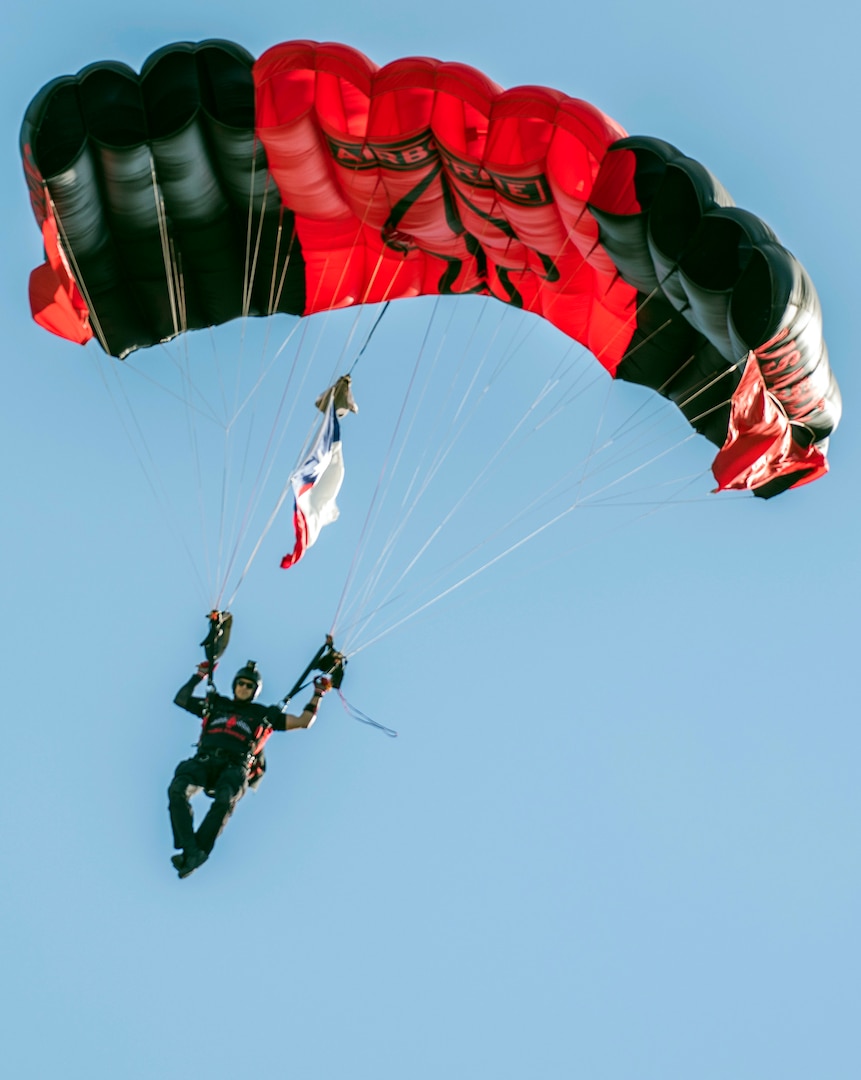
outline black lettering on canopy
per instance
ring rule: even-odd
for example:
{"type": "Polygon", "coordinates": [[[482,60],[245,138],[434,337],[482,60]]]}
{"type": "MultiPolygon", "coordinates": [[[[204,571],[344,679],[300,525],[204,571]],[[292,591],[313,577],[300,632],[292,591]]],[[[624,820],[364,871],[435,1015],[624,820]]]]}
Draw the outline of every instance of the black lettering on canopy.
{"type": "Polygon", "coordinates": [[[397,171],[416,171],[438,163],[439,155],[432,133],[429,129],[407,139],[383,142],[357,141],[347,141],[326,135],[331,153],[337,164],[356,170],[364,170],[381,167],[397,171]]]}

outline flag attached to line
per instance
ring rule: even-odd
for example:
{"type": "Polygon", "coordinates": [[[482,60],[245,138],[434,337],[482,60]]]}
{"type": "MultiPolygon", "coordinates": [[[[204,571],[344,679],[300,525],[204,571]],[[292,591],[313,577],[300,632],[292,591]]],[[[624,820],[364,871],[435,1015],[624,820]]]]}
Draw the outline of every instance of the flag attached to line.
{"type": "MultiPolygon", "coordinates": [[[[325,415],[308,454],[290,479],[294,497],[294,518],[295,541],[293,550],[281,559],[281,568],[288,568],[294,565],[316,541],[322,528],[336,520],[339,514],[336,500],[344,479],[344,466],[339,417],[347,411],[358,411],[350,396],[351,404],[344,408],[339,390],[345,379],[341,379],[317,400],[317,406],[325,415]]],[[[347,393],[349,393],[349,378],[345,376],[347,393]]]]}

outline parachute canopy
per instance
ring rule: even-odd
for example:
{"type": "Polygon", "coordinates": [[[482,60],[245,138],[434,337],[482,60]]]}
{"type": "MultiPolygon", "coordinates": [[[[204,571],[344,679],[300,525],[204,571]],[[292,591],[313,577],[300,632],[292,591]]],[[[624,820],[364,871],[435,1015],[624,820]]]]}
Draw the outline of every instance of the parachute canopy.
{"type": "Polygon", "coordinates": [[[502,89],[470,66],[424,58],[400,59],[380,68],[350,46],[297,41],[276,45],[257,60],[236,44],[216,40],[166,46],[148,59],[139,75],[121,63],[99,63],[49,83],[29,105],[22,128],[21,149],[34,213],[42,231],[47,261],[31,277],[31,306],[37,323],[77,343],[95,336],[105,351],[119,357],[182,333],[248,315],[307,314],[348,306],[439,293],[488,295],[543,317],[589,349],[612,376],[652,387],[677,405],[694,427],[720,448],[714,468],[720,488],[749,488],[766,497],[825,473],[827,437],[840,419],[840,397],[823,342],[820,303],[808,274],[759,217],[737,207],[709,170],[660,139],[631,136],[593,105],[541,86],[502,89]]]}

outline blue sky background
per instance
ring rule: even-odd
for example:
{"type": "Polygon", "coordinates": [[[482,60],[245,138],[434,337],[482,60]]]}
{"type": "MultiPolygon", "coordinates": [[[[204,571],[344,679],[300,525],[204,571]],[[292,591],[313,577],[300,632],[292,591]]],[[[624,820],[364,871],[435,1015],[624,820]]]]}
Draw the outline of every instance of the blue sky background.
{"type": "MultiPolygon", "coordinates": [[[[590,1080],[843,1080],[859,1076],[859,737],[857,723],[859,377],[852,359],[858,278],[857,13],[835,3],[605,4],[318,3],[312,6],[152,3],[143,8],[11,1],[2,74],[2,308],[5,333],[0,422],[6,759],[0,848],[0,1063],[15,1080],[262,1076],[399,1080],[584,1077],[590,1080]],[[710,167],[741,205],[763,216],[810,271],[822,299],[831,358],[844,394],[844,422],[832,441],[828,478],[773,501],[708,496],[712,448],[699,438],[674,449],[660,468],[693,480],[676,505],[660,508],[650,488],[618,515],[577,511],[352,660],[345,691],[358,707],[401,733],[395,741],[352,721],[330,697],[314,730],[273,738],[266,783],[242,803],[209,864],[182,884],[171,871],[165,787],[197,732],[170,700],[199,659],[207,598],[169,527],[197,497],[167,396],[122,373],[176,509],[163,514],[102,380],[115,378],[92,344],[84,351],[45,334],[30,321],[25,284],[42,253],[18,158],[18,127],[29,100],[48,79],[109,57],[137,67],[161,44],[212,37],[234,39],[255,53],[291,37],[349,42],[380,63],[415,53],[472,63],[504,86],[539,82],[591,100],[633,133],[661,136],[710,167]]],[[[360,414],[344,423],[348,473],[340,521],[289,575],[276,570],[287,523],[276,526],[235,601],[236,627],[221,682],[250,655],[262,665],[266,701],[282,695],[330,627],[431,308],[399,305],[387,315],[355,375],[360,414]]],[[[599,378],[589,395],[510,457],[480,494],[474,523],[447,527],[444,544],[466,549],[582,455],[611,422],[638,414],[643,396],[599,378]]],[[[566,355],[558,336],[542,326],[516,351],[523,325],[491,311],[493,395],[457,446],[456,463],[425,502],[425,535],[445,513],[488,444],[511,426],[566,355]]],[[[283,450],[294,458],[352,321],[316,326],[302,354],[314,360],[283,450]]],[[[442,343],[434,403],[444,400],[453,345],[442,343]]],[[[680,441],[667,412],[664,447],[680,441]]],[[[193,523],[184,534],[200,561],[193,523]]]]}

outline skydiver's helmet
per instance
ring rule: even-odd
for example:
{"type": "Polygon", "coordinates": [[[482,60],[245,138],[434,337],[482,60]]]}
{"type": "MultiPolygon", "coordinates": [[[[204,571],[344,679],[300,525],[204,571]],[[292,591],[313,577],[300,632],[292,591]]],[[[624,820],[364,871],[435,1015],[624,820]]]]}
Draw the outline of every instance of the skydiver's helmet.
{"type": "Polygon", "coordinates": [[[255,689],[252,696],[252,700],[257,698],[262,690],[262,678],[255,661],[249,660],[236,674],[233,680],[232,689],[235,696],[237,683],[240,679],[255,683],[255,689]]]}

